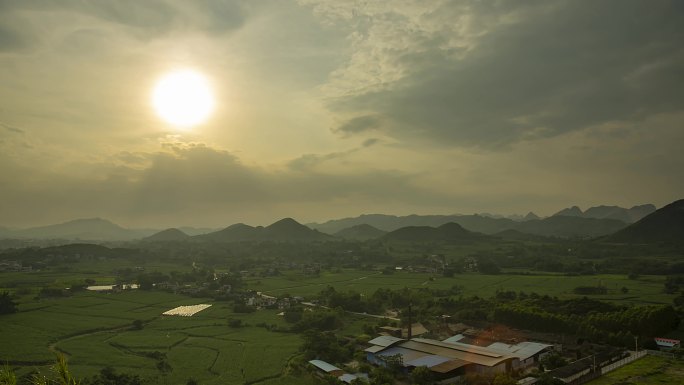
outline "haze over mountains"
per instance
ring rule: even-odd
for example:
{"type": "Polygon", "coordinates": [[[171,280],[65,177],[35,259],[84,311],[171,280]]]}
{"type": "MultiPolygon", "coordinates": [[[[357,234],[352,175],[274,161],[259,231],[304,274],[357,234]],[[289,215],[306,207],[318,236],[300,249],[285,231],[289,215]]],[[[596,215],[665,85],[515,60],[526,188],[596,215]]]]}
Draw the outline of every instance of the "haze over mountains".
{"type": "Polygon", "coordinates": [[[667,243],[684,244],[684,198],[666,206],[643,218],[637,222],[605,238],[605,241],[621,243],[642,243],[646,244],[659,243],[667,243]]]}
{"type": "Polygon", "coordinates": [[[616,206],[606,206],[604,205],[592,207],[583,212],[579,207],[574,206],[561,210],[552,216],[570,216],[586,218],[605,219],[613,219],[622,221],[626,223],[634,223],[657,210],[653,204],[645,204],[643,205],[633,206],[632,208],[628,209],[616,206]]]}
{"type": "MultiPolygon", "coordinates": [[[[140,240],[148,242],[190,241],[213,242],[260,241],[320,241],[336,239],[363,240],[382,238],[392,239],[402,234],[412,234],[422,239],[440,238],[438,231],[454,230],[453,237],[460,231],[466,231],[462,235],[479,233],[513,239],[522,239],[528,236],[593,238],[612,234],[624,229],[624,234],[660,226],[660,221],[653,225],[627,226],[634,221],[638,221],[655,211],[654,205],[640,205],[628,209],[615,206],[596,206],[583,211],[575,206],[562,210],[550,217],[541,219],[531,212],[524,216],[505,217],[492,214],[454,215],[418,215],[400,216],[377,214],[362,215],[357,217],[331,220],[321,224],[313,223],[305,226],[290,218],[285,218],[265,227],[238,223],[219,230],[186,227],[172,228],[161,231],[152,229],[127,229],[102,218],[79,219],[59,224],[16,230],[0,227],[0,239],[55,239],[89,241],[129,241],[140,240]],[[403,232],[393,233],[401,228],[403,232]]],[[[674,226],[673,234],[682,234],[678,227],[674,226]]],[[[616,236],[615,240],[624,239],[626,235],[616,236]]],[[[676,223],[674,219],[668,221],[676,223]]]]}
{"type": "Polygon", "coordinates": [[[486,234],[493,234],[508,230],[517,230],[525,233],[558,237],[575,236],[589,237],[610,234],[634,222],[655,211],[655,206],[651,204],[645,204],[628,209],[615,206],[598,206],[589,208],[585,213],[576,206],[562,210],[548,218],[542,219],[532,212],[523,217],[519,216],[504,217],[491,214],[455,215],[416,215],[400,216],[377,214],[362,215],[357,217],[332,220],[322,223],[310,223],[308,226],[329,234],[334,234],[344,229],[363,224],[367,224],[383,231],[391,231],[408,226],[430,226],[435,227],[452,222],[457,223],[469,230],[486,234]],[[578,220],[573,218],[589,219],[586,221],[578,220]]]}

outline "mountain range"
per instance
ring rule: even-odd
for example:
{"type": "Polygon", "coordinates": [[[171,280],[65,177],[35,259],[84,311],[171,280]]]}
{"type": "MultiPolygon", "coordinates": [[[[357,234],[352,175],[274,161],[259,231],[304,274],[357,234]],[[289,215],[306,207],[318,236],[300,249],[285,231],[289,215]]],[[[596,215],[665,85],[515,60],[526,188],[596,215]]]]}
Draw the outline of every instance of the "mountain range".
{"type": "Polygon", "coordinates": [[[192,240],[200,241],[223,242],[250,241],[312,241],[333,240],[333,236],[319,232],[301,224],[291,218],[285,218],[265,227],[259,226],[255,227],[240,223],[232,225],[222,230],[192,237],[192,240]]]}
{"type": "Polygon", "coordinates": [[[309,224],[309,226],[329,234],[336,234],[346,229],[364,224],[388,232],[411,226],[421,226],[438,227],[448,223],[455,223],[470,231],[492,235],[508,230],[513,230],[534,235],[558,237],[595,237],[610,234],[627,226],[627,223],[612,219],[603,219],[563,216],[557,216],[541,219],[533,219],[525,221],[516,221],[506,218],[494,218],[477,215],[455,215],[447,216],[433,215],[423,216],[413,215],[400,217],[389,215],[375,214],[329,221],[322,224],[309,224]]]}
{"type": "Polygon", "coordinates": [[[621,243],[644,244],[658,244],[662,243],[684,245],[684,198],[669,204],[629,226],[603,239],[604,241],[621,243]]]}
{"type": "Polygon", "coordinates": [[[651,204],[646,204],[635,206],[629,209],[616,206],[608,206],[604,205],[592,207],[583,212],[578,206],[573,206],[569,208],[566,208],[554,214],[553,216],[566,216],[601,219],[615,219],[629,224],[634,223],[656,211],[656,207],[651,204]]]}
{"type": "MultiPolygon", "coordinates": [[[[541,219],[531,212],[524,216],[517,216],[515,220],[490,214],[458,215],[418,215],[398,216],[378,214],[369,214],[356,217],[331,220],[321,224],[313,223],[305,226],[290,218],[285,218],[265,227],[238,223],[219,230],[182,227],[163,230],[141,229],[128,229],[101,218],[79,219],[59,224],[23,229],[0,228],[0,238],[9,239],[69,240],[86,241],[123,241],[142,240],[148,242],[187,241],[225,242],[246,241],[312,241],[338,239],[361,240],[382,238],[391,239],[398,234],[390,234],[399,229],[411,227],[413,232],[422,232],[426,234],[447,224],[457,225],[465,231],[509,238],[524,238],[524,234],[548,237],[575,237],[592,238],[616,234],[611,240],[617,242],[628,238],[639,239],[634,232],[657,233],[653,229],[668,221],[673,230],[672,240],[680,235],[677,219],[664,219],[654,222],[652,216],[657,214],[656,219],[664,215],[652,205],[641,205],[627,209],[616,206],[596,206],[583,211],[576,206],[562,210],[550,217],[541,219]],[[628,228],[628,222],[636,219],[636,223],[628,228]]],[[[669,213],[676,206],[676,202],[667,206],[669,213]]],[[[427,237],[440,237],[434,234],[427,237]]]]}
{"type": "Polygon", "coordinates": [[[457,241],[484,240],[491,237],[478,233],[469,231],[465,229],[460,225],[456,223],[450,222],[437,227],[423,226],[410,226],[401,228],[388,233],[381,237],[384,240],[410,242],[450,242],[457,241]]]}

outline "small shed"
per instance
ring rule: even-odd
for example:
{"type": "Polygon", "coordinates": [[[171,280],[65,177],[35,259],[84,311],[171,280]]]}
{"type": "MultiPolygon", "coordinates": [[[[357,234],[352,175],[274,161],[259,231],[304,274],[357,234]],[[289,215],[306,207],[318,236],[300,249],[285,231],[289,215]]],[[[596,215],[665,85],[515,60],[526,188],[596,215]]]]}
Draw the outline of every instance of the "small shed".
{"type": "Polygon", "coordinates": [[[659,337],[654,338],[654,339],[659,349],[670,349],[677,348],[681,346],[681,342],[680,340],[665,338],[659,337]]]}
{"type": "Polygon", "coordinates": [[[317,373],[321,375],[325,374],[330,375],[336,377],[340,377],[345,374],[343,370],[333,365],[321,360],[312,360],[308,362],[317,368],[317,373]]]}

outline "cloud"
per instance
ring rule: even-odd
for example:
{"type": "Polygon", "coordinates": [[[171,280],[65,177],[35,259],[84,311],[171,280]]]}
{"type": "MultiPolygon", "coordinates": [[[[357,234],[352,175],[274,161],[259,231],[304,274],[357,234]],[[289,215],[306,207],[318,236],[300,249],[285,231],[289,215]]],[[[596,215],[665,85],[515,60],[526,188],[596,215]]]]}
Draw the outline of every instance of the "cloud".
{"type": "MultiPolygon", "coordinates": [[[[112,1],[44,0],[31,0],[18,2],[0,1],[0,51],[21,51],[63,35],[68,36],[77,31],[89,31],[89,35],[104,34],[104,30],[128,35],[140,40],[147,40],[184,32],[203,32],[209,34],[221,34],[237,30],[244,24],[247,14],[242,2],[237,1],[201,0],[189,2],[177,0],[154,0],[140,1],[132,0],[112,1]]],[[[71,36],[70,43],[78,43],[78,38],[87,39],[87,35],[71,36]]]]}
{"type": "Polygon", "coordinates": [[[365,115],[350,119],[345,122],[334,130],[347,134],[354,134],[363,132],[375,129],[380,126],[380,122],[377,116],[369,115],[365,115]]]}
{"type": "MultiPolygon", "coordinates": [[[[7,186],[0,193],[0,213],[4,220],[17,224],[34,222],[42,217],[57,220],[96,215],[126,222],[141,221],[180,225],[189,222],[202,224],[225,225],[243,220],[271,220],[280,215],[310,218],[323,207],[342,204],[345,211],[352,207],[372,206],[380,202],[418,202],[428,199],[442,203],[446,198],[443,194],[426,190],[414,184],[414,174],[392,170],[367,169],[350,172],[337,172],[293,166],[289,169],[263,169],[257,166],[247,166],[231,153],[199,144],[174,148],[155,153],[123,153],[106,163],[87,165],[95,168],[94,172],[82,175],[35,171],[31,166],[2,161],[4,174],[0,177],[0,184],[7,186]],[[132,162],[130,166],[118,163],[121,158],[132,162]],[[27,173],[32,174],[31,180],[19,176],[27,173]],[[138,167],[147,161],[147,166],[138,167]]],[[[339,153],[321,157],[311,156],[313,163],[337,158],[339,153]]]]}
{"type": "Polygon", "coordinates": [[[354,27],[350,37],[356,49],[350,61],[335,71],[323,89],[327,92],[330,110],[347,121],[337,130],[346,134],[365,132],[381,119],[389,134],[397,138],[451,146],[497,147],[520,141],[555,136],[614,120],[639,120],[654,114],[684,110],[684,47],[684,12],[673,2],[644,3],[639,1],[491,3],[404,2],[400,5],[370,5],[342,2],[335,5],[314,1],[314,10],[325,20],[354,27]],[[453,15],[453,23],[444,22],[453,15]]]}
{"type": "Polygon", "coordinates": [[[25,131],[18,127],[2,122],[0,122],[0,127],[2,127],[7,131],[18,134],[23,134],[26,132],[25,131]]]}

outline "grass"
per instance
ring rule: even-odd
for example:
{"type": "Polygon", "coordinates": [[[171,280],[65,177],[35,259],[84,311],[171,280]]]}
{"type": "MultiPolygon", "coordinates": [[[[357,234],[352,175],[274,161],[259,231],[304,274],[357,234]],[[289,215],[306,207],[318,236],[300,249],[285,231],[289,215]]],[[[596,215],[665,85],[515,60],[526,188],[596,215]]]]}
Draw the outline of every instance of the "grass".
{"type": "Polygon", "coordinates": [[[113,366],[120,372],[134,373],[146,378],[150,384],[173,383],[184,383],[191,377],[203,384],[241,384],[246,381],[257,383],[261,380],[279,377],[290,358],[298,352],[301,340],[297,334],[270,331],[256,325],[261,323],[283,326],[284,322],[275,310],[260,311],[252,314],[233,314],[228,304],[217,302],[210,308],[191,317],[160,316],[163,311],[181,305],[206,303],[208,299],[197,299],[160,292],[131,291],[117,294],[82,292],[68,298],[54,299],[22,304],[22,312],[1,317],[0,360],[22,366],[17,372],[20,376],[34,369],[45,371],[54,359],[54,351],[65,352],[69,357],[70,365],[75,375],[82,378],[96,374],[104,366],[113,366]],[[159,354],[166,359],[172,370],[164,373],[157,368],[159,354]],[[246,326],[239,328],[229,328],[228,318],[240,318],[246,326]],[[131,325],[134,319],[146,320],[143,330],[132,330],[131,325]]]}
{"type": "Polygon", "coordinates": [[[637,280],[631,280],[622,275],[568,276],[550,273],[485,275],[472,273],[458,274],[451,278],[430,274],[422,274],[399,272],[389,275],[378,274],[377,272],[351,270],[338,273],[322,272],[319,278],[287,271],[283,276],[270,278],[248,279],[247,284],[250,289],[262,291],[272,295],[281,295],[286,293],[305,297],[315,295],[328,286],[333,286],[340,291],[353,290],[369,296],[379,288],[400,289],[405,287],[414,288],[448,289],[455,285],[462,286],[464,296],[477,295],[483,297],[490,297],[498,290],[509,290],[551,295],[563,298],[580,297],[572,292],[574,288],[580,286],[606,286],[609,294],[593,296],[598,299],[625,304],[670,304],[674,296],[663,293],[664,276],[645,276],[637,280]],[[621,292],[623,287],[627,289],[626,293],[621,292]]]}
{"type": "Polygon", "coordinates": [[[602,377],[588,383],[588,385],[625,385],[629,384],[650,385],[660,385],[664,384],[675,385],[680,385],[684,384],[684,361],[678,360],[672,360],[660,357],[652,356],[647,356],[609,373],[602,377]]]}
{"type": "MultiPolygon", "coordinates": [[[[114,294],[81,292],[67,298],[33,300],[39,286],[93,277],[102,282],[111,279],[107,273],[96,273],[97,265],[83,267],[78,264],[72,270],[63,272],[11,273],[0,275],[0,287],[33,288],[34,294],[20,297],[19,313],[1,316],[0,321],[0,360],[19,366],[17,374],[21,376],[35,368],[44,370],[53,363],[55,350],[68,353],[71,367],[77,377],[89,377],[105,366],[114,366],[118,371],[137,374],[147,379],[149,384],[184,383],[191,377],[203,384],[312,384],[316,382],[307,375],[283,374],[287,363],[297,353],[302,341],[300,335],[267,330],[263,325],[275,326],[282,330],[288,326],[277,310],[262,310],[249,314],[232,313],[232,304],[153,291],[149,292],[137,290],[114,294]],[[160,314],[176,306],[209,303],[213,306],[191,317],[168,317],[160,314]],[[158,370],[159,358],[163,358],[173,369],[167,373],[158,370]],[[244,327],[232,328],[228,326],[228,319],[240,319],[244,327]],[[144,320],[143,330],[132,330],[133,320],[144,320]]],[[[401,272],[385,275],[372,271],[347,269],[334,272],[323,271],[319,276],[304,275],[299,271],[284,271],[281,276],[262,278],[252,277],[244,279],[248,288],[274,295],[286,294],[312,297],[328,286],[344,291],[352,290],[369,295],[379,288],[400,289],[405,287],[447,289],[457,284],[463,288],[463,295],[491,296],[498,290],[534,292],[566,298],[577,296],[571,292],[576,286],[595,286],[600,284],[608,288],[608,294],[593,297],[625,304],[671,303],[673,296],[663,294],[663,277],[644,277],[632,281],[621,275],[565,276],[554,274],[502,274],[498,275],[460,274],[450,278],[428,274],[401,272]],[[628,293],[622,293],[621,287],[627,287],[628,293]]],[[[366,323],[372,324],[376,320],[350,315],[341,333],[345,335],[360,335],[366,323]]],[[[167,271],[171,266],[147,266],[147,270],[167,271]]]]}

